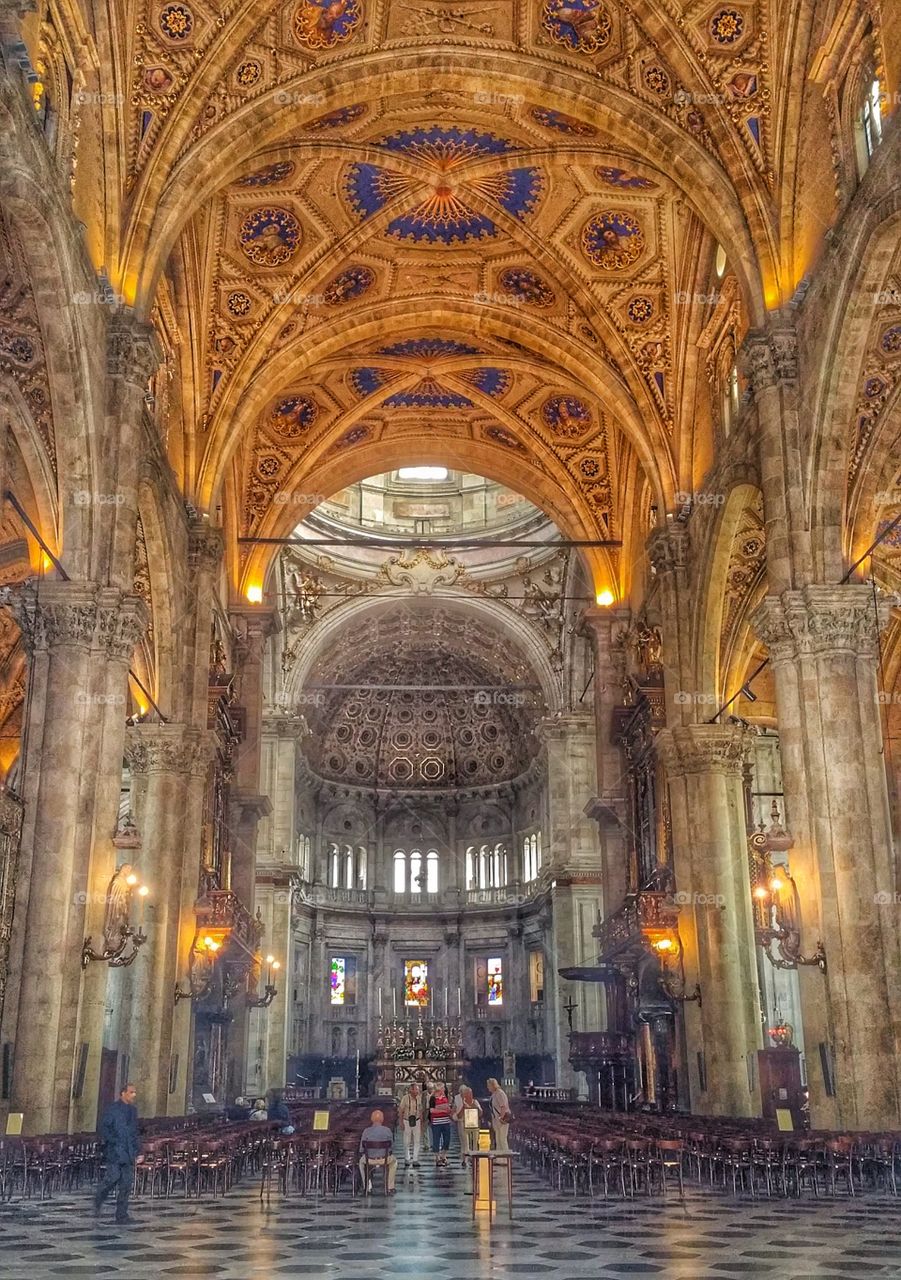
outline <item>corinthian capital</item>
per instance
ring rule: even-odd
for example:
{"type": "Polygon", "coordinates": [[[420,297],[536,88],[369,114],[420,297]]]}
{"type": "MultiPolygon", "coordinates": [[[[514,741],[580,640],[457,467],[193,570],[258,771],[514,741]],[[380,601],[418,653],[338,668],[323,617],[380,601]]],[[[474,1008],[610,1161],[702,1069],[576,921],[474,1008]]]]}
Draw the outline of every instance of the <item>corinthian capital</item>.
{"type": "Polygon", "coordinates": [[[746,338],[741,351],[742,368],[755,398],[763,391],[771,387],[796,383],[798,378],[798,349],[797,336],[794,328],[788,325],[774,326],[765,329],[751,331],[746,338]]]}
{"type": "Polygon", "coordinates": [[[129,660],[148,626],[147,608],[139,597],[125,594],[118,589],[77,582],[44,582],[39,586],[34,578],[20,586],[3,589],[2,601],[10,606],[22,633],[25,646],[29,653],[69,647],[100,653],[113,660],[129,660]]]}
{"type": "Polygon", "coordinates": [[[152,326],[141,320],[131,308],[123,306],[112,312],[107,333],[107,369],[109,376],[121,379],[142,390],[146,387],[161,360],[161,353],[155,331],[152,326]]]}
{"type": "Polygon", "coordinates": [[[839,585],[812,585],[765,598],[752,615],[752,627],[768,649],[771,661],[775,666],[805,656],[819,657],[846,654],[875,657],[878,651],[879,634],[887,624],[896,598],[883,596],[874,599],[871,587],[857,582],[839,585]]]}
{"type": "Polygon", "coordinates": [[[214,737],[209,732],[180,724],[142,724],[128,728],[126,735],[125,755],[133,774],[172,773],[181,777],[190,776],[205,777],[215,749],[214,737]]]}
{"type": "Polygon", "coordinates": [[[215,571],[220,564],[224,548],[224,540],[222,531],[204,520],[195,520],[189,528],[188,563],[190,569],[215,571]]]}
{"type": "Polygon", "coordinates": [[[666,574],[687,568],[689,551],[689,533],[687,525],[669,519],[666,523],[651,531],[647,541],[647,548],[652,565],[658,574],[666,574]]]}
{"type": "Polygon", "coordinates": [[[752,732],[743,724],[726,723],[680,726],[660,731],[654,741],[669,778],[709,773],[714,773],[741,776],[752,732]]]}

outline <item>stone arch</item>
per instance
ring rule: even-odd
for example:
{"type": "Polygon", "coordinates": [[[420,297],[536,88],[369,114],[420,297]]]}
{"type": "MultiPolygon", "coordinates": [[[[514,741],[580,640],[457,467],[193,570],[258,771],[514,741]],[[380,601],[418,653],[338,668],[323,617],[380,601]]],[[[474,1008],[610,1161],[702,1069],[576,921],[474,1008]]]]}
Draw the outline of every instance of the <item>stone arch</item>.
{"type": "Polygon", "coordinates": [[[762,492],[751,476],[741,479],[736,476],[732,487],[723,492],[724,503],[718,509],[718,518],[710,522],[707,544],[700,560],[697,587],[702,602],[698,612],[694,645],[697,692],[715,699],[711,712],[736,691],[756,642],[750,626],[750,613],[765,591],[765,538],[762,513],[762,492]],[[757,529],[761,554],[749,554],[740,544],[745,536],[750,543],[757,529]]]}

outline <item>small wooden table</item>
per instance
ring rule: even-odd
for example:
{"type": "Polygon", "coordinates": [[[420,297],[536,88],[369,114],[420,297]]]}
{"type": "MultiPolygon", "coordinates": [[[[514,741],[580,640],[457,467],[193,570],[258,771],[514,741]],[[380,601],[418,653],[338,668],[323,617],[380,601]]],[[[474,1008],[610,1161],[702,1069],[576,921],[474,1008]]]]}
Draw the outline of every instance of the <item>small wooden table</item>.
{"type": "Polygon", "coordinates": [[[495,1204],[493,1197],[494,1173],[495,1165],[499,1164],[505,1167],[507,1175],[507,1201],[509,1218],[513,1218],[513,1187],[512,1168],[513,1152],[501,1152],[494,1149],[466,1152],[467,1157],[472,1163],[471,1169],[472,1177],[472,1217],[476,1216],[479,1201],[489,1209],[489,1220],[494,1216],[495,1204]],[[487,1182],[487,1202],[482,1199],[483,1177],[487,1182]]]}

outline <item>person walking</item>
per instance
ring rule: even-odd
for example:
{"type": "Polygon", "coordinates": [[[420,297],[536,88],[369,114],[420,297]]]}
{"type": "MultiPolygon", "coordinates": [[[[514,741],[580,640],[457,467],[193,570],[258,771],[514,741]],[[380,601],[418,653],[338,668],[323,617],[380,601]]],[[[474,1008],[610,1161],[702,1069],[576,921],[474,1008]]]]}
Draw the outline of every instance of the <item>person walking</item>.
{"type": "Polygon", "coordinates": [[[432,1148],[436,1157],[436,1167],[446,1168],[448,1164],[447,1154],[450,1144],[451,1116],[451,1105],[443,1082],[438,1082],[435,1091],[429,1099],[429,1116],[432,1139],[432,1148]]]}
{"type": "Polygon", "coordinates": [[[423,1104],[420,1084],[415,1083],[410,1085],[400,1102],[398,1113],[399,1120],[402,1127],[406,1167],[419,1168],[423,1123],[423,1104]]]}
{"type": "Polygon", "coordinates": [[[103,1113],[99,1135],[103,1141],[106,1170],[104,1178],[97,1188],[94,1198],[94,1214],[98,1217],[106,1199],[116,1187],[117,1193],[115,1221],[122,1225],[134,1222],[128,1212],[136,1165],[141,1160],[137,1110],[135,1106],[136,1088],[129,1082],[120,1091],[118,1099],[108,1106],[103,1113]]]}
{"type": "Polygon", "coordinates": [[[468,1163],[467,1154],[478,1149],[478,1142],[479,1122],[481,1118],[481,1105],[475,1097],[471,1088],[463,1084],[455,1097],[452,1112],[452,1119],[456,1122],[461,1154],[461,1166],[466,1167],[468,1163]],[[476,1125],[467,1127],[466,1118],[466,1111],[476,1113],[476,1125]]]}
{"type": "Polygon", "coordinates": [[[512,1119],[507,1096],[496,1078],[488,1078],[487,1086],[491,1096],[490,1100],[492,1123],[494,1134],[494,1149],[500,1153],[509,1153],[508,1137],[509,1125],[512,1119]]]}

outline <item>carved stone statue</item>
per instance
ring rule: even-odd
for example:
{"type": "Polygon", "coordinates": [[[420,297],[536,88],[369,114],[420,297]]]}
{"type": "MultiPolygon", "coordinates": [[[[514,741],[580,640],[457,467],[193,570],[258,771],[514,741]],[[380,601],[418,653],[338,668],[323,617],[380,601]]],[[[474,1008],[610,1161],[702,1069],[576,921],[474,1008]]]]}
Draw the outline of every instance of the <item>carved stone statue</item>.
{"type": "Polygon", "coordinates": [[[128,881],[133,872],[132,866],[126,863],[119,867],[112,878],[107,893],[106,910],[103,929],[104,941],[107,948],[112,950],[119,946],[129,922],[129,912],[132,888],[128,881]]]}
{"type": "Polygon", "coordinates": [[[293,571],[290,577],[290,583],[295,611],[302,621],[306,623],[312,623],[315,619],[320,597],[323,593],[324,589],[322,582],[312,571],[306,568],[301,568],[300,573],[293,571]]]}

